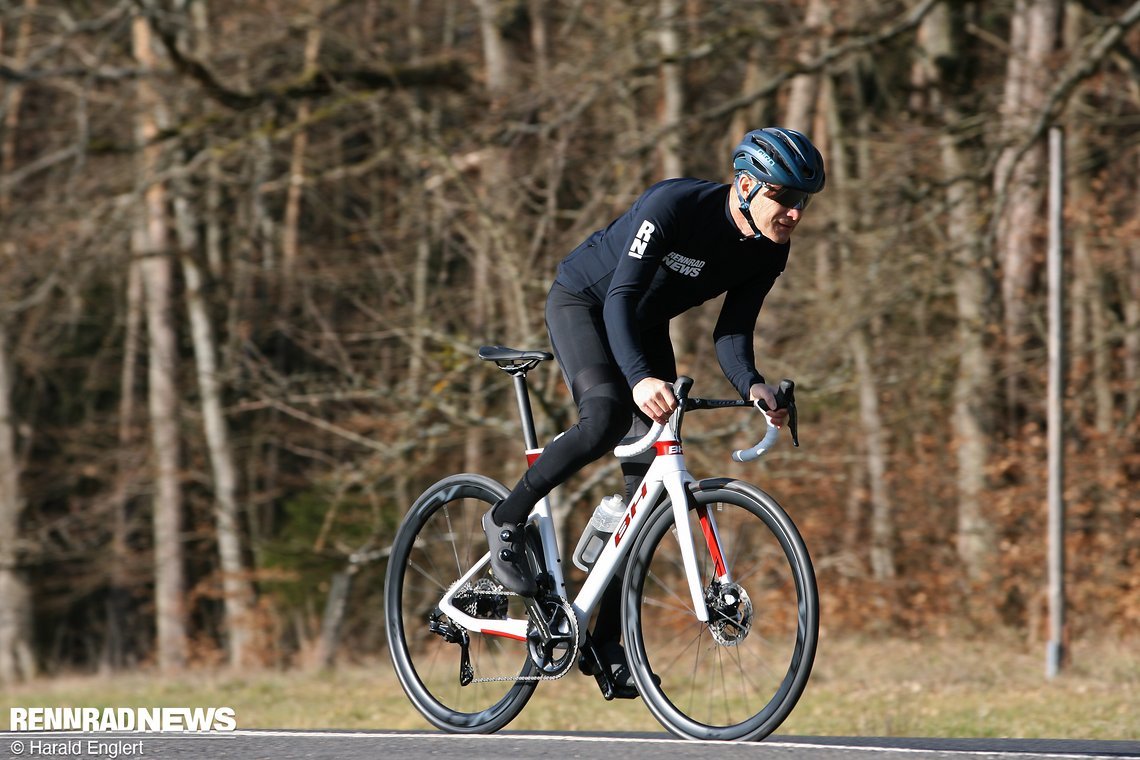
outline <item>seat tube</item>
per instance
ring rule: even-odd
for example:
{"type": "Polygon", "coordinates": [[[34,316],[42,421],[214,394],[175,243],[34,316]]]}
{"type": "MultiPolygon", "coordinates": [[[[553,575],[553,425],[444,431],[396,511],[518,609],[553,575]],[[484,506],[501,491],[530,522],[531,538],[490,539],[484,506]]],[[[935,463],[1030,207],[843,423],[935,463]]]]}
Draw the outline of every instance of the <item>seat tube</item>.
{"type": "MultiPolygon", "coordinates": [[[[529,519],[537,525],[547,565],[547,570],[551,575],[558,595],[566,597],[565,581],[552,515],[552,507],[549,495],[539,500],[532,511],[529,519]]],[[[521,371],[513,374],[513,378],[525,446],[525,453],[528,468],[536,461],[542,450],[538,445],[536,431],[526,378],[526,373],[521,371]]]]}

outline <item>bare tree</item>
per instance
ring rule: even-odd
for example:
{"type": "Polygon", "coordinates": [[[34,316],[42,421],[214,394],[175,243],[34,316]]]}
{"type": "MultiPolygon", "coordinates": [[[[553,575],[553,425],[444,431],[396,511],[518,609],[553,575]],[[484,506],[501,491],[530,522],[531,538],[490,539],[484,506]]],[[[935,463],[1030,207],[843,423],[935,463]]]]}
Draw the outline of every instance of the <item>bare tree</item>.
{"type": "MultiPolygon", "coordinates": [[[[5,310],[0,310],[0,683],[6,684],[32,677],[36,670],[32,646],[32,596],[21,563],[22,516],[26,506],[20,484],[21,470],[16,448],[17,439],[12,400],[14,389],[5,310]]],[[[20,109],[26,87],[19,83],[5,85],[3,103],[3,139],[0,145],[0,170],[6,177],[15,170],[17,137],[19,133],[20,109]]],[[[23,66],[28,59],[32,16],[37,6],[37,0],[26,0],[17,30],[12,62],[17,67],[23,66]]],[[[9,184],[0,183],[0,220],[10,214],[12,202],[9,184]]]]}
{"type": "MultiPolygon", "coordinates": [[[[144,287],[148,342],[148,402],[155,472],[155,496],[153,504],[155,585],[158,661],[163,669],[177,669],[186,664],[187,647],[182,531],[181,446],[179,431],[179,397],[176,383],[177,339],[172,309],[173,267],[169,252],[166,187],[157,179],[162,149],[156,144],[161,104],[151,78],[143,75],[137,85],[136,130],[140,158],[139,177],[142,197],[132,241],[133,254],[141,259],[140,268],[144,287]]],[[[136,15],[132,21],[132,49],[136,60],[146,73],[157,70],[157,58],[152,48],[149,23],[143,15],[136,15]]]]}
{"type": "MultiPolygon", "coordinates": [[[[819,88],[819,74],[809,73],[794,77],[790,84],[784,126],[808,133],[812,133],[819,88]]],[[[800,43],[800,49],[796,59],[805,65],[818,56],[823,36],[821,32],[828,19],[830,13],[825,0],[809,0],[804,22],[805,37],[800,43]]]]}
{"type": "Polygon", "coordinates": [[[9,351],[5,324],[0,320],[0,683],[6,684],[32,677],[36,670],[32,647],[32,603],[30,589],[20,563],[21,517],[26,506],[20,489],[20,468],[16,450],[16,438],[12,404],[13,383],[10,371],[9,351]]]}
{"type": "MultiPolygon", "coordinates": [[[[843,273],[837,296],[849,305],[845,312],[855,323],[843,325],[848,336],[846,343],[853,367],[853,380],[858,399],[859,421],[865,448],[862,453],[867,481],[870,486],[870,563],[873,576],[878,580],[889,580],[896,575],[893,544],[895,540],[894,509],[887,482],[889,448],[879,401],[880,378],[873,368],[873,359],[881,353],[875,345],[871,326],[877,317],[868,313],[864,295],[873,287],[867,282],[871,275],[854,260],[855,250],[850,241],[860,232],[860,200],[855,189],[861,185],[860,178],[871,174],[865,151],[858,144],[868,138],[864,132],[849,128],[842,121],[835,87],[827,87],[828,136],[833,158],[828,165],[830,190],[839,197],[836,216],[838,223],[838,253],[843,273]],[[854,173],[848,167],[847,154],[856,156],[854,173]]],[[[814,112],[816,106],[801,102],[796,107],[804,110],[798,118],[806,118],[803,113],[814,112]]],[[[827,293],[821,293],[822,300],[827,300],[827,293]]]]}
{"type": "MultiPolygon", "coordinates": [[[[677,19],[681,9],[680,0],[660,0],[659,7],[658,40],[662,58],[661,72],[662,99],[659,119],[662,125],[680,123],[684,107],[683,71],[679,58],[681,51],[681,42],[677,19]]],[[[665,135],[659,146],[662,178],[680,177],[684,175],[684,166],[680,143],[680,135],[676,129],[665,135]]]]}
{"type": "Polygon", "coordinates": [[[991,569],[996,543],[992,521],[986,513],[989,486],[987,471],[990,456],[992,367],[986,346],[987,304],[991,290],[983,241],[978,231],[979,209],[976,190],[970,178],[971,167],[979,162],[966,148],[960,126],[964,118],[957,104],[970,78],[960,66],[966,60],[958,31],[965,27],[960,8],[942,3],[925,18],[919,34],[921,57],[915,68],[914,79],[928,95],[927,112],[940,115],[938,141],[947,212],[946,237],[953,253],[954,290],[957,322],[956,337],[958,364],[954,387],[952,423],[954,429],[957,466],[957,553],[970,578],[981,578],[991,569]]]}
{"type": "Polygon", "coordinates": [[[1049,83],[1050,60],[1059,42],[1061,0],[1016,0],[1010,28],[1010,49],[1001,108],[1002,132],[1013,143],[1004,149],[994,175],[1001,179],[1012,162],[1016,162],[1004,191],[1007,199],[996,242],[996,254],[1001,266],[1001,301],[1003,308],[1007,402],[1012,414],[1020,401],[1019,389],[1024,374],[1023,355],[1027,338],[1029,299],[1036,269],[1034,255],[1040,235],[1044,189],[1042,168],[1045,164],[1045,147],[1040,141],[1023,156],[1019,156],[1021,138],[1029,129],[1045,102],[1049,83]]]}
{"type": "MultiPolygon", "coordinates": [[[[306,149],[308,142],[308,131],[305,125],[311,114],[311,104],[304,100],[298,107],[297,120],[298,128],[293,140],[282,233],[282,272],[284,280],[285,296],[282,300],[286,308],[291,304],[299,252],[299,228],[304,182],[306,149]]],[[[315,71],[322,38],[321,28],[315,24],[307,30],[304,54],[305,71],[301,75],[302,80],[315,71]]]]}

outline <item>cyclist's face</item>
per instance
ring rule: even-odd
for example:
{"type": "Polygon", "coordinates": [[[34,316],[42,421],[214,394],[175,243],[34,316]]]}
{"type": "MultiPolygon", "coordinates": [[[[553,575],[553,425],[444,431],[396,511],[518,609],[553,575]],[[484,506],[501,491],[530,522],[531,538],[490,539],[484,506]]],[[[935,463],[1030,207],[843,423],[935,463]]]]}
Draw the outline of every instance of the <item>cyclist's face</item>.
{"type": "MultiPolygon", "coordinates": [[[[776,243],[785,243],[789,241],[792,233],[802,217],[804,209],[786,207],[772,198],[779,193],[779,188],[762,188],[753,198],[750,205],[753,221],[764,236],[776,243]]],[[[746,176],[741,179],[741,190],[747,196],[756,181],[746,176]]],[[[745,234],[752,235],[751,229],[741,215],[738,223],[745,234]]]]}

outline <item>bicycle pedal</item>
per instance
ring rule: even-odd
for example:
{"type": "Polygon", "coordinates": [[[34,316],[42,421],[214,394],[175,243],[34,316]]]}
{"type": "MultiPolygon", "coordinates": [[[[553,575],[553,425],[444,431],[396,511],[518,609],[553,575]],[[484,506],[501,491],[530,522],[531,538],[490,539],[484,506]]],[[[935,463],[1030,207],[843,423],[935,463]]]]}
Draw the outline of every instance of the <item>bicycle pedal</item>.
{"type": "Polygon", "coordinates": [[[609,675],[607,667],[600,659],[592,644],[588,641],[579,655],[578,662],[579,669],[584,675],[593,676],[600,689],[602,695],[608,702],[620,696],[617,692],[615,685],[609,675]]]}

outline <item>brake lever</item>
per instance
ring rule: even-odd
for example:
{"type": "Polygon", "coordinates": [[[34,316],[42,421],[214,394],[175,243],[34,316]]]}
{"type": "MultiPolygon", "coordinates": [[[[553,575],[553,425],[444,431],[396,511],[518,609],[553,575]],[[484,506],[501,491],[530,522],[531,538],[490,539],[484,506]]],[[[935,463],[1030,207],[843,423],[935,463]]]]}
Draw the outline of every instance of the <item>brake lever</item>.
{"type": "Polygon", "coordinates": [[[799,447],[798,430],[798,414],[794,396],[795,383],[789,379],[784,379],[781,382],[777,391],[776,398],[778,407],[785,406],[789,411],[788,426],[794,447],[799,447]]]}
{"type": "MultiPolygon", "coordinates": [[[[798,430],[798,414],[794,396],[795,382],[789,379],[784,379],[780,384],[775,395],[776,409],[787,409],[789,414],[788,419],[788,427],[794,447],[799,447],[798,430]]],[[[768,411],[767,404],[762,400],[757,400],[755,404],[757,408],[763,411],[768,411]]]]}

